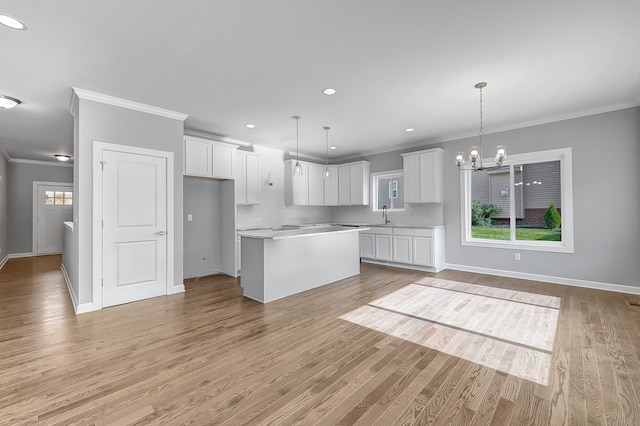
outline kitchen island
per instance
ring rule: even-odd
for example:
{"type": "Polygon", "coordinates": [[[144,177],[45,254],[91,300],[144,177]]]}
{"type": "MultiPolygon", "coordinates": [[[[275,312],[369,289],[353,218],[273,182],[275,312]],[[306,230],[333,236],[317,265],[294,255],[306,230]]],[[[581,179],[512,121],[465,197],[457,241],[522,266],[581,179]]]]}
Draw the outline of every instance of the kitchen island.
{"type": "Polygon", "coordinates": [[[360,274],[359,232],[368,228],[337,226],[324,226],[296,229],[239,231],[241,239],[242,276],[241,283],[246,297],[265,303],[295,294],[355,275],[360,274]]]}

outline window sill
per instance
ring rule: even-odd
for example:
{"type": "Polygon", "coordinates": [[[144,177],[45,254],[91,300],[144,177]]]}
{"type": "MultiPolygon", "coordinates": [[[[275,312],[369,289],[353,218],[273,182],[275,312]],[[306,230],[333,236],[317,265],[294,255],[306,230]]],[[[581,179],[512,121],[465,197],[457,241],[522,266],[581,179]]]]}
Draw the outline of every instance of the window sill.
{"type": "Polygon", "coordinates": [[[574,253],[574,248],[572,244],[536,241],[515,241],[480,239],[463,239],[462,245],[465,246],[506,249],[519,250],[540,251],[545,252],[568,253],[574,253]]]}

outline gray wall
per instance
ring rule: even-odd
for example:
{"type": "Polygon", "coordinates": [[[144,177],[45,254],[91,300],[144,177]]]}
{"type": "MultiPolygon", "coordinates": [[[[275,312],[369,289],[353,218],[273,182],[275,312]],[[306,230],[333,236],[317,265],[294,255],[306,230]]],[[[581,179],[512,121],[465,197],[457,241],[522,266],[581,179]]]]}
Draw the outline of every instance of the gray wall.
{"type": "Polygon", "coordinates": [[[184,126],[182,121],[86,100],[80,99],[75,125],[74,144],[75,176],[74,195],[74,217],[77,221],[74,235],[78,240],[78,273],[79,303],[90,303],[92,299],[92,247],[93,243],[92,232],[92,193],[93,141],[97,141],[174,152],[174,285],[178,286],[183,284],[183,143],[184,126]]]}
{"type": "Polygon", "coordinates": [[[573,172],[574,233],[575,254],[521,251],[521,261],[514,261],[514,250],[461,246],[460,174],[453,160],[458,151],[468,151],[476,142],[476,137],[448,142],[440,145],[444,150],[444,219],[446,227],[446,263],[575,279],[633,286],[640,286],[640,261],[640,229],[638,215],[640,208],[640,192],[637,187],[640,180],[638,161],[640,157],[640,107],[491,134],[485,136],[485,148],[492,150],[495,145],[506,145],[509,154],[522,153],[568,147],[572,147],[573,172]]]}
{"type": "MultiPolygon", "coordinates": [[[[460,173],[453,160],[458,151],[469,152],[470,147],[477,144],[477,137],[451,141],[398,151],[362,158],[371,161],[371,172],[402,169],[401,153],[435,147],[444,148],[444,203],[440,206],[414,206],[403,215],[391,216],[392,222],[402,224],[438,224],[438,209],[442,209],[442,222],[446,227],[446,262],[450,264],[589,281],[640,287],[640,263],[638,259],[640,252],[640,191],[637,186],[640,181],[640,107],[485,135],[485,150],[492,152],[495,145],[506,145],[508,154],[524,153],[561,148],[572,147],[573,171],[574,237],[575,252],[571,254],[518,250],[521,254],[521,261],[515,261],[514,250],[461,246],[460,173]]],[[[368,207],[337,207],[332,211],[332,222],[381,221],[377,214],[373,215],[368,207]]]]}
{"type": "MultiPolygon", "coordinates": [[[[222,266],[222,243],[221,182],[211,179],[191,177],[184,176],[184,195],[184,277],[187,278],[203,276],[218,273],[222,266]],[[189,214],[194,218],[190,223],[186,218],[189,214]]],[[[235,245],[227,249],[235,250],[235,245]]]]}
{"type": "Polygon", "coordinates": [[[2,176],[2,180],[0,183],[0,264],[9,252],[8,245],[8,189],[7,191],[8,183],[8,166],[6,158],[0,152],[0,176],[2,176]]]}
{"type": "Polygon", "coordinates": [[[8,162],[8,184],[8,241],[9,253],[31,253],[33,240],[33,181],[72,183],[73,178],[73,170],[70,166],[33,164],[17,162],[8,162]]]}

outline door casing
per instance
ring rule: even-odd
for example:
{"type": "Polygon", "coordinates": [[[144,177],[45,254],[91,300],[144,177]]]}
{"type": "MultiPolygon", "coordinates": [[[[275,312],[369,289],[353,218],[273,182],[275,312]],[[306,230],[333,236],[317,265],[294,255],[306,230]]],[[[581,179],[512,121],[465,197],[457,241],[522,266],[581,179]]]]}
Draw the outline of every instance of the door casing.
{"type": "Polygon", "coordinates": [[[106,150],[143,155],[162,157],[166,159],[167,169],[167,252],[166,290],[164,294],[171,294],[174,284],[174,207],[174,154],[170,152],[110,143],[93,141],[93,197],[92,214],[93,244],[92,269],[93,273],[92,298],[93,309],[102,309],[103,305],[102,297],[103,255],[102,221],[103,203],[102,166],[101,162],[102,152],[106,150]]]}

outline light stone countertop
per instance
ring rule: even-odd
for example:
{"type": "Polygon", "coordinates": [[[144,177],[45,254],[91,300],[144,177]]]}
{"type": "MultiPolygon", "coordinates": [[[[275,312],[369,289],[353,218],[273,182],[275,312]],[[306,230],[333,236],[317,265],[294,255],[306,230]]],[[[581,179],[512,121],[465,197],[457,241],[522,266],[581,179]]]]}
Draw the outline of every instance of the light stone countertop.
{"type": "Polygon", "coordinates": [[[255,230],[239,231],[238,234],[242,237],[246,237],[260,239],[270,239],[274,240],[312,236],[321,235],[332,233],[357,232],[370,229],[365,227],[346,226],[335,225],[331,226],[305,227],[297,229],[255,230]]]}

